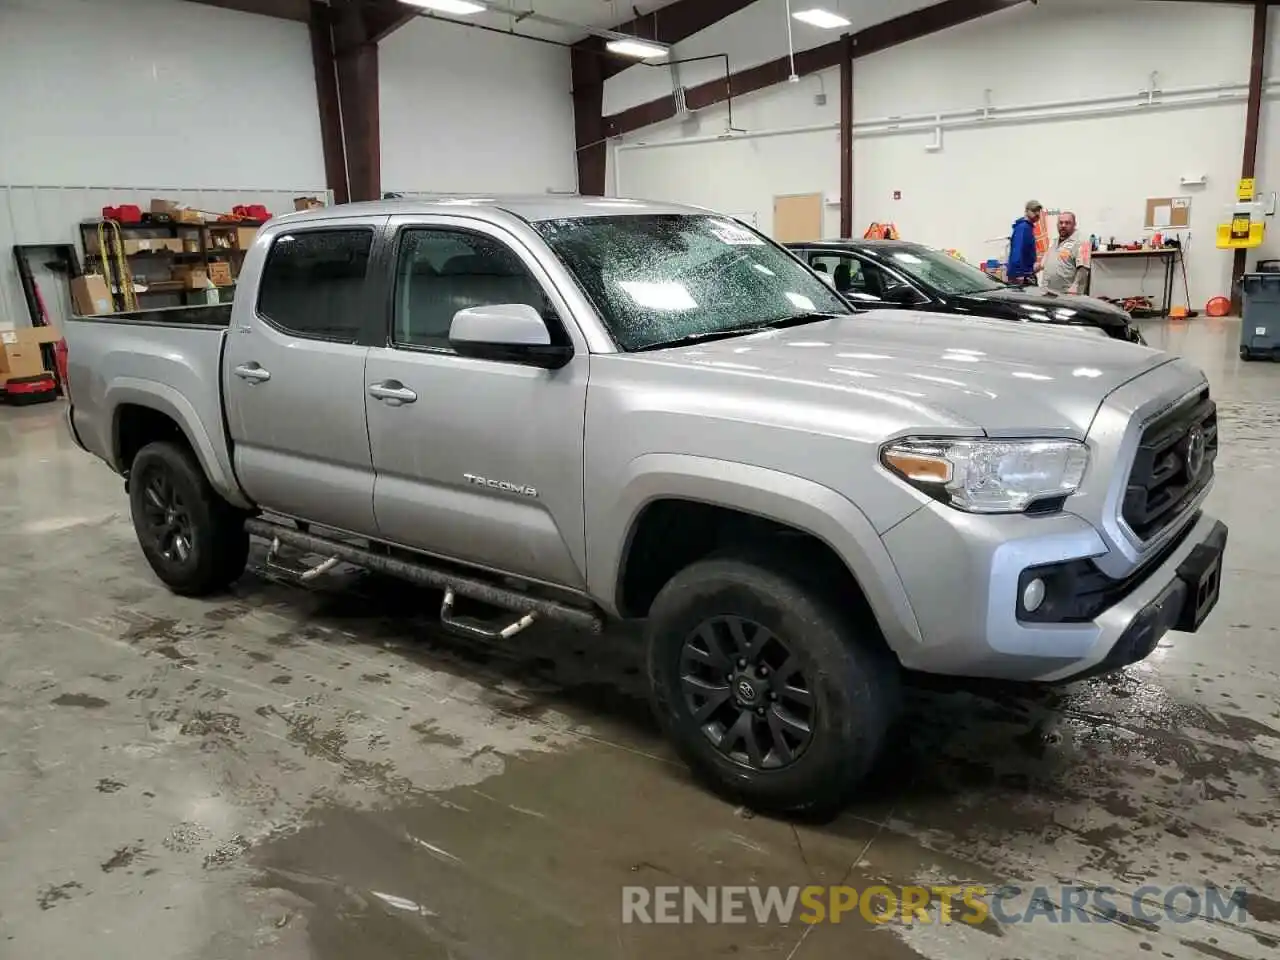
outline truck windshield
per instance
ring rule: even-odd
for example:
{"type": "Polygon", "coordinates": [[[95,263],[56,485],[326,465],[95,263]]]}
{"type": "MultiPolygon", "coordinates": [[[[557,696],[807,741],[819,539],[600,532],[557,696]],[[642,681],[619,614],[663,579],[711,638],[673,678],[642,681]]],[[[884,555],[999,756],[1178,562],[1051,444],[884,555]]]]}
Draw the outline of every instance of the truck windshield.
{"type": "Polygon", "coordinates": [[[945,294],[956,295],[965,295],[989,292],[1005,288],[1005,285],[995,280],[981,270],[942,251],[918,246],[890,250],[888,256],[905,274],[933,287],[945,294]]]}
{"type": "Polygon", "coordinates": [[[548,220],[534,225],[556,255],[566,264],[607,324],[616,342],[626,351],[653,349],[737,334],[832,315],[852,315],[851,309],[823,282],[776,245],[732,219],[694,214],[646,214],[548,220]]]}

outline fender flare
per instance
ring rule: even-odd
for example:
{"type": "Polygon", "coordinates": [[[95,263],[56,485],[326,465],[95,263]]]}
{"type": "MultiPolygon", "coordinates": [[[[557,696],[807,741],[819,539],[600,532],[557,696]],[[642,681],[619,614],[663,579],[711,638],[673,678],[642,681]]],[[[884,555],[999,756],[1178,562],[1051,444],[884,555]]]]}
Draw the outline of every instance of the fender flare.
{"type": "Polygon", "coordinates": [[[620,574],[639,518],[648,504],[665,499],[683,499],[742,511],[800,530],[826,543],[844,562],[861,587],[890,647],[895,651],[921,643],[920,630],[902,581],[880,536],[860,509],[840,493],[804,478],[758,466],[681,454],[649,454],[630,461],[617,496],[588,532],[588,564],[591,593],[604,601],[607,610],[617,617],[620,605],[620,574]]]}
{"type": "Polygon", "coordinates": [[[169,417],[181,430],[195,454],[198,462],[213,488],[231,504],[242,509],[251,509],[252,505],[242,493],[231,467],[225,435],[220,435],[217,442],[211,438],[193,405],[177,390],[160,382],[130,377],[121,377],[112,381],[105,392],[104,401],[111,414],[111,454],[113,466],[123,475],[130,465],[119,462],[119,427],[121,406],[128,404],[148,408],[169,417]]]}

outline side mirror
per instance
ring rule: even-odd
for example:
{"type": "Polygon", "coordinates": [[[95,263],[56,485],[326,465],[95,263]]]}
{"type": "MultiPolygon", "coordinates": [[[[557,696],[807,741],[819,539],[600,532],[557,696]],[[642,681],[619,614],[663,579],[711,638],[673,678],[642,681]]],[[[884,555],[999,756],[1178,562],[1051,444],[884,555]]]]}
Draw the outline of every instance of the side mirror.
{"type": "Polygon", "coordinates": [[[921,302],[921,298],[914,288],[906,284],[901,284],[890,288],[884,292],[884,298],[886,302],[892,303],[904,306],[911,306],[921,302]]]}
{"type": "Polygon", "coordinates": [[[556,369],[565,365],[573,355],[573,347],[552,344],[549,330],[539,311],[527,304],[496,304],[462,309],[455,314],[450,326],[449,341],[452,348],[461,356],[526,364],[547,369],[556,369]]]}

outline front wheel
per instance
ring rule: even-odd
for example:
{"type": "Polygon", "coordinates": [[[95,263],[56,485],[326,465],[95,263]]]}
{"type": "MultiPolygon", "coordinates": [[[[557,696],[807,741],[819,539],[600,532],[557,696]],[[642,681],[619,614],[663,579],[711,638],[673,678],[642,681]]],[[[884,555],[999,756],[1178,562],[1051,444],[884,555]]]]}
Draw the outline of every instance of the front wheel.
{"type": "Polygon", "coordinates": [[[1252,352],[1248,347],[1242,345],[1239,349],[1239,355],[1242,360],[1247,361],[1251,361],[1255,358],[1252,352]]]}
{"type": "Polygon", "coordinates": [[[223,590],[243,573],[248,557],[249,539],[244,527],[244,517],[214,491],[189,449],[170,442],[154,442],[143,447],[135,457],[130,471],[129,490],[133,524],[142,550],[154,572],[175,593],[188,596],[203,596],[223,590]]]}
{"type": "Polygon", "coordinates": [[[680,754],[701,778],[732,799],[764,811],[826,813],[845,803],[878,755],[897,708],[897,668],[873,624],[864,623],[786,573],[746,560],[726,558],[700,561],[675,576],[659,594],[651,608],[648,627],[648,663],[655,714],[680,754]]]}

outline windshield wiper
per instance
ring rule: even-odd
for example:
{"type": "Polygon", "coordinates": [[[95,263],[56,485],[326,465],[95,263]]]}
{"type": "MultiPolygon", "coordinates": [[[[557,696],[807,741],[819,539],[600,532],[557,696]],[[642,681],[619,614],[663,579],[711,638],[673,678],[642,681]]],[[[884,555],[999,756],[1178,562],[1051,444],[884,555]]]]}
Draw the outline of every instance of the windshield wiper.
{"type": "Polygon", "coordinates": [[[718,330],[694,332],[681,337],[646,345],[638,348],[636,352],[641,352],[678,347],[759,333],[854,315],[839,313],[814,311],[785,316],[764,323],[718,330]]]}
{"type": "Polygon", "coordinates": [[[856,316],[852,313],[809,311],[779,318],[762,325],[755,329],[780,329],[833,319],[856,316]]]}

